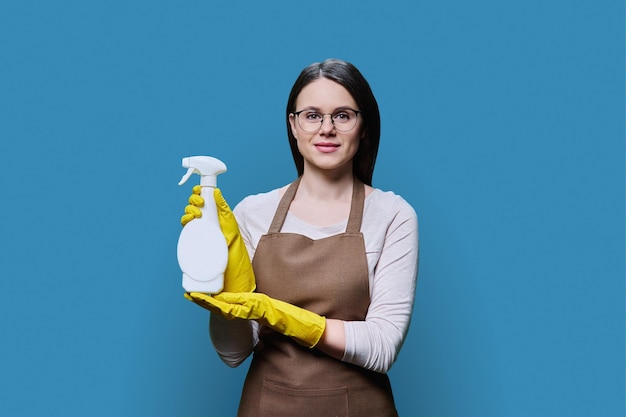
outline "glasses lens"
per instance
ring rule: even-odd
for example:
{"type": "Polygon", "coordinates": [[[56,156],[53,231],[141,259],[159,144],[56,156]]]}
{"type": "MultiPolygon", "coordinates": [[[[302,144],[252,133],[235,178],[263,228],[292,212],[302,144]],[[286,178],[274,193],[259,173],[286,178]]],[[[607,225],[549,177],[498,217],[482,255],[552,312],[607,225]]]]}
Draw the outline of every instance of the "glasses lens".
{"type": "Polygon", "coordinates": [[[306,110],[301,112],[297,115],[299,125],[301,129],[307,132],[315,132],[319,130],[321,126],[323,121],[323,117],[320,113],[310,110],[306,110]]]}
{"type": "MultiPolygon", "coordinates": [[[[349,109],[344,109],[335,112],[331,115],[331,120],[334,126],[337,131],[346,132],[351,130],[356,126],[358,114],[356,111],[349,109]]],[[[324,115],[312,110],[304,110],[306,111],[299,112],[297,116],[298,122],[301,129],[307,132],[317,132],[322,126],[324,119],[324,115]]]]}
{"type": "Polygon", "coordinates": [[[346,132],[352,130],[356,126],[357,118],[357,113],[349,108],[344,110],[338,111],[332,115],[333,123],[337,131],[346,132]]]}

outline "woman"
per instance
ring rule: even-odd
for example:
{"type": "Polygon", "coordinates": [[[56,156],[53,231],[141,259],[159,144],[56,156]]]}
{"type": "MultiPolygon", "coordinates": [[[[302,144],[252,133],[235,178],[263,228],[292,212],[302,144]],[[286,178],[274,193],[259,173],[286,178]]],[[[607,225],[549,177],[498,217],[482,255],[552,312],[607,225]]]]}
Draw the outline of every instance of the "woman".
{"type": "MultiPolygon", "coordinates": [[[[210,330],[213,343],[220,357],[231,366],[238,366],[251,353],[255,353],[244,385],[238,416],[397,416],[387,372],[395,360],[408,330],[415,290],[418,254],[416,213],[407,202],[393,193],[372,188],[371,181],[380,137],[380,119],[377,103],[366,80],[352,64],[332,59],[306,67],[294,84],[287,103],[287,132],[299,178],[291,184],[267,193],[247,197],[234,210],[242,238],[251,257],[256,285],[254,293],[254,279],[242,262],[230,261],[226,276],[225,291],[214,296],[192,293],[185,296],[211,310],[210,330]]],[[[227,217],[228,208],[218,192],[218,210],[227,217]]],[[[227,238],[230,243],[240,236],[236,230],[227,238]]]]}

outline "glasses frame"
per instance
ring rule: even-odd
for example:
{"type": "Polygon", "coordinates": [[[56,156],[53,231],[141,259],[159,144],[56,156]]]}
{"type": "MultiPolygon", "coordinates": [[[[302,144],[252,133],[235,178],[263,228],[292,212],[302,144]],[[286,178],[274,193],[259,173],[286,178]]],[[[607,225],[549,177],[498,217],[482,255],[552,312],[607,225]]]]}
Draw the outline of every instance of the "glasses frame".
{"type": "Polygon", "coordinates": [[[319,126],[317,129],[311,131],[304,128],[299,120],[299,115],[306,111],[316,111],[313,109],[306,109],[295,112],[291,112],[290,114],[294,115],[296,118],[298,126],[303,130],[308,133],[315,133],[319,131],[323,125],[325,119],[324,116],[329,114],[333,128],[340,132],[344,133],[351,131],[355,128],[358,123],[358,117],[361,111],[350,108],[342,108],[336,110],[332,113],[321,113],[321,118],[319,126]],[[342,111],[350,110],[354,112],[356,116],[356,120],[354,126],[347,130],[342,130],[337,127],[334,122],[333,118],[333,114],[341,112],[342,111]]]}

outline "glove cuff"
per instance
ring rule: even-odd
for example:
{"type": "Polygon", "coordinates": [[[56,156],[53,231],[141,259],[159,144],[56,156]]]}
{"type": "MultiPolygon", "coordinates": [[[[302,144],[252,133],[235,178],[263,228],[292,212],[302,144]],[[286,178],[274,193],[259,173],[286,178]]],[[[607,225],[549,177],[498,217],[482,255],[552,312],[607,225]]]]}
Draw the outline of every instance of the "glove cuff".
{"type": "Polygon", "coordinates": [[[311,320],[308,326],[293,326],[296,328],[291,331],[286,332],[286,335],[291,337],[299,344],[309,348],[313,348],[318,344],[324,333],[326,325],[326,318],[313,313],[311,313],[311,320]]]}

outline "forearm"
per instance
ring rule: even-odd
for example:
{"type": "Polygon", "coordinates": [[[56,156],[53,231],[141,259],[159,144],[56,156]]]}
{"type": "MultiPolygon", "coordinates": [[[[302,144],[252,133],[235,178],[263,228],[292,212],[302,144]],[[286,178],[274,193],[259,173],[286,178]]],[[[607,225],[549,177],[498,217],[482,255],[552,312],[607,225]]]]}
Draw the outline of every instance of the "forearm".
{"type": "Polygon", "coordinates": [[[342,360],[344,355],[346,343],[344,326],[344,322],[340,320],[330,319],[326,319],[326,326],[322,337],[315,348],[336,359],[342,360]]]}
{"type": "Polygon", "coordinates": [[[356,321],[344,323],[346,342],[346,350],[342,361],[349,363],[380,373],[387,373],[395,361],[399,352],[406,334],[389,323],[380,322],[356,321]]]}
{"type": "Polygon", "coordinates": [[[404,338],[402,332],[389,324],[362,321],[356,322],[346,322],[339,320],[327,319],[325,331],[316,348],[333,358],[377,372],[386,373],[394,363],[404,338]]]}

